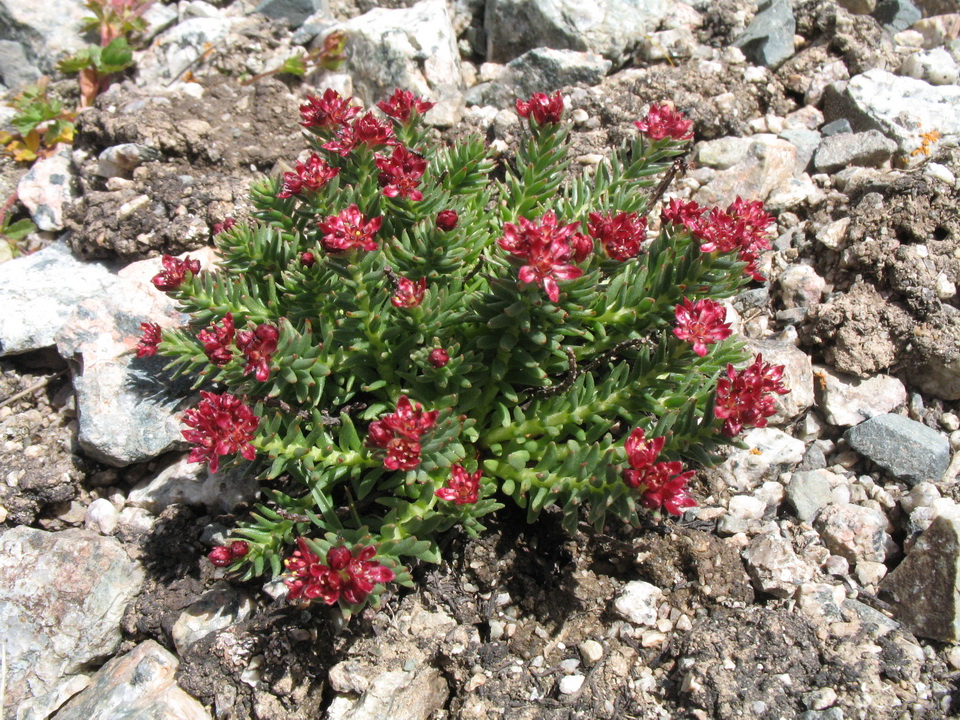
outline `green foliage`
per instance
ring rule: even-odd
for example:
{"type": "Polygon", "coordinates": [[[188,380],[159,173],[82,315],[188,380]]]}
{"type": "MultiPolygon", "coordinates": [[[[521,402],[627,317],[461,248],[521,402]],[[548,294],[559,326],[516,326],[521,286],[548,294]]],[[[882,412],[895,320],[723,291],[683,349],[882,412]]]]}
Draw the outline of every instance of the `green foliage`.
{"type": "Polygon", "coordinates": [[[289,495],[268,489],[265,501],[234,533],[252,548],[235,566],[248,576],[279,573],[296,537],[306,537],[320,559],[337,544],[377,546],[377,557],[408,581],[401,560],[439,561],[437,534],[457,524],[473,535],[508,496],[527,511],[531,523],[546,507],[558,507],[569,531],[582,519],[601,529],[612,517],[638,525],[642,494],[624,482],[625,438],[636,428],[664,440],[662,459],[710,464],[716,446],[729,442],[712,410],[718,378],[728,365],[743,361],[742,345],[733,338],[715,344],[701,357],[673,333],[677,303],[731,297],[750,281],[734,253],[705,253],[687,229],[664,222],[659,234],[630,260],[608,258],[598,243],[579,263],[580,277],[561,278],[555,303],[540,284],[518,281],[519,260],[500,247],[508,224],[537,220],[549,213],[587,233],[588,213],[647,213],[654,202],[652,187],[684,149],[684,142],[637,137],[616,150],[591,176],[568,179],[568,129],[563,123],[531,123],[513,166],[502,167],[501,181],[491,182],[496,167],[481,139],[473,137],[446,148],[428,139],[415,112],[411,123],[394,122],[396,137],[426,160],[418,201],[384,194],[375,160],[388,157],[392,149],[359,144],[345,158],[322,148],[334,131],[316,127],[307,133],[312,149],[340,173],[320,188],[279,197],[287,179],[260,179],[252,187],[253,220],[218,235],[219,266],[186,282],[176,294],[190,325],[165,334],[159,351],[170,358],[170,368],[243,398],[261,419],[252,444],[258,456],[253,468],[269,489],[283,479],[289,495]],[[212,365],[196,335],[230,312],[239,331],[267,323],[279,328],[279,341],[264,382],[245,371],[245,356],[236,351],[226,364],[212,365]],[[409,469],[389,469],[384,449],[371,440],[372,422],[394,413],[404,397],[438,414],[435,424],[418,437],[419,461],[409,469]],[[381,217],[376,250],[328,251],[321,223],[356,204],[365,219],[381,217]],[[455,503],[438,496],[458,466],[467,474],[481,472],[476,502],[455,503]],[[398,307],[392,300],[398,281],[426,281],[425,297],[419,306],[398,307]],[[452,230],[438,228],[439,212],[455,211],[459,220],[452,230]],[[430,353],[444,349],[450,360],[436,367],[430,353]]]}
{"type": "Polygon", "coordinates": [[[62,103],[48,94],[49,78],[43,77],[37,84],[26,87],[8,103],[17,111],[11,120],[12,125],[18,134],[13,134],[0,131],[0,144],[5,152],[19,162],[31,162],[49,152],[60,142],[72,142],[75,129],[73,122],[74,114],[64,110],[62,103]]]}

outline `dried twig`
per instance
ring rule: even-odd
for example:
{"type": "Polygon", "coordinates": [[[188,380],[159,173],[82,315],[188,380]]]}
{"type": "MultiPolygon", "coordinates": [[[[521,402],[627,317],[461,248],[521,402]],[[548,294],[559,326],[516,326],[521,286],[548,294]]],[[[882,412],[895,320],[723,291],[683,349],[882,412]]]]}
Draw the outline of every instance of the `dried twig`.
{"type": "Polygon", "coordinates": [[[38,390],[43,388],[52,380],[63,375],[66,371],[62,370],[52,375],[47,376],[28,388],[6,398],[0,402],[0,407],[4,407],[32,394],[38,390]]]}

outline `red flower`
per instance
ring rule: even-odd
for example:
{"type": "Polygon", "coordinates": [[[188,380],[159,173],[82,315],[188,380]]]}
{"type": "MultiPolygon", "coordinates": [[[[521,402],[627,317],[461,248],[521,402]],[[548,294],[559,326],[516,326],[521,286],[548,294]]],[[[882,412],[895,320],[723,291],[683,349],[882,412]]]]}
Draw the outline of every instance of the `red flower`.
{"type": "Polygon", "coordinates": [[[401,145],[397,145],[390,157],[377,156],[375,162],[380,171],[378,180],[383,189],[382,194],[387,197],[394,198],[399,196],[415,201],[422,201],[423,195],[418,186],[427,166],[426,160],[414,152],[410,152],[401,145]]]}
{"type": "Polygon", "coordinates": [[[222,326],[214,324],[198,333],[198,339],[203,344],[206,355],[212,364],[219,366],[226,365],[233,358],[233,352],[230,346],[234,342],[235,329],[231,312],[227,313],[222,320],[222,326]]]}
{"type": "Polygon", "coordinates": [[[313,253],[309,251],[305,251],[300,253],[300,261],[303,266],[308,268],[314,266],[316,259],[313,253]]]}
{"type": "Polygon", "coordinates": [[[538,126],[549,124],[555,124],[560,121],[564,108],[564,102],[559,90],[552,97],[540,92],[533,93],[529,101],[524,102],[518,99],[515,105],[517,113],[522,117],[527,118],[532,114],[538,126]]]}
{"type": "Polygon", "coordinates": [[[398,120],[403,124],[407,124],[413,114],[422,115],[435,106],[435,103],[427,101],[420,97],[416,97],[411,91],[407,91],[396,88],[392,96],[386,101],[377,102],[377,107],[387,115],[398,120]]]}
{"type": "Polygon", "coordinates": [[[139,325],[142,331],[142,336],[139,342],[136,355],[137,358],[150,357],[155,355],[157,351],[157,346],[162,340],[160,324],[154,323],[143,322],[139,325]]]}
{"type": "Polygon", "coordinates": [[[158,290],[169,291],[178,289],[184,281],[186,272],[196,275],[200,270],[200,264],[198,260],[192,259],[183,260],[169,255],[162,255],[162,263],[164,270],[153,277],[152,282],[158,290]]]}
{"type": "Polygon", "coordinates": [[[353,122],[352,126],[342,125],[335,139],[322,145],[323,148],[339,154],[345,158],[358,145],[364,144],[370,147],[375,147],[383,145],[395,145],[396,141],[393,136],[393,131],[391,127],[375,118],[372,113],[367,113],[353,122]]]}
{"type": "Polygon", "coordinates": [[[446,350],[442,348],[435,348],[430,353],[428,357],[429,362],[433,367],[438,369],[446,366],[449,361],[449,356],[446,350]]]}
{"type": "Polygon", "coordinates": [[[327,88],[322,97],[307,96],[306,103],[300,106],[301,120],[301,125],[308,128],[312,127],[325,128],[341,126],[351,121],[359,112],[360,108],[349,104],[352,98],[344,99],[337,91],[327,88]]]}
{"type": "Polygon", "coordinates": [[[375,584],[390,582],[395,578],[395,572],[372,559],[376,554],[376,549],[372,546],[363,547],[356,556],[348,548],[341,546],[329,550],[326,557],[327,565],[321,564],[318,556],[311,552],[303,538],[297,538],[298,549],[283,563],[295,575],[285,581],[289,589],[289,599],[294,600],[304,599],[308,601],[319,598],[328,605],[333,605],[342,597],[348,604],[361,604],[374,588],[375,584]]]}
{"type": "Polygon", "coordinates": [[[576,251],[572,241],[578,222],[558,227],[556,215],[550,210],[542,217],[539,225],[525,218],[519,218],[519,227],[510,223],[504,224],[504,237],[498,240],[500,247],[528,263],[521,267],[518,276],[521,281],[543,287],[551,301],[557,302],[559,298],[557,279],[574,279],[583,275],[583,270],[567,262],[575,258],[576,251]]]}
{"type": "Polygon", "coordinates": [[[708,352],[707,345],[724,340],[731,335],[731,329],[725,322],[726,310],[721,304],[711,299],[702,299],[693,304],[688,298],[684,298],[683,303],[675,306],[675,312],[677,324],[673,331],[678,339],[692,342],[694,352],[701,357],[705,356],[708,352]]]}
{"type": "Polygon", "coordinates": [[[229,549],[233,558],[236,559],[243,557],[249,552],[249,544],[245,541],[237,540],[230,543],[229,549]]]}
{"type": "Polygon", "coordinates": [[[685,118],[683,114],[674,110],[668,106],[653,104],[649,110],[645,118],[634,122],[635,126],[646,136],[653,140],[660,140],[668,137],[677,140],[690,140],[693,136],[691,129],[693,122],[685,118]]]}
{"type": "Polygon", "coordinates": [[[767,423],[766,418],[776,413],[774,398],[770,393],[785,394],[791,392],[782,385],[783,366],[773,366],[762,361],[762,355],[758,354],[753,364],[741,371],[737,371],[728,363],[726,377],[721,377],[717,384],[715,408],[716,417],[724,420],[722,431],[727,437],[734,437],[745,427],[765,427],[767,423]]]}
{"type": "Polygon", "coordinates": [[[672,515],[681,515],[684,508],[696,505],[686,488],[686,484],[693,475],[693,471],[682,472],[682,463],[677,461],[669,462],[655,462],[664,445],[665,438],[661,437],[646,439],[644,431],[640,428],[635,428],[624,445],[631,468],[623,470],[623,481],[631,488],[641,490],[641,504],[650,509],[665,507],[672,515]]]}
{"type": "Polygon", "coordinates": [[[232,217],[227,217],[221,222],[215,223],[213,229],[214,235],[218,235],[229,230],[235,226],[238,220],[232,217]]]}
{"type": "Polygon", "coordinates": [[[451,231],[457,227],[458,221],[458,215],[456,211],[447,209],[439,212],[436,218],[436,224],[439,229],[445,232],[451,231]]]}
{"type": "Polygon", "coordinates": [[[421,278],[415,281],[410,280],[401,276],[396,281],[397,285],[395,293],[391,299],[391,303],[398,308],[412,308],[419,307],[423,300],[426,287],[426,278],[421,278]]]}
{"type": "Polygon", "coordinates": [[[243,374],[247,375],[254,371],[257,381],[264,382],[270,377],[270,362],[273,354],[277,348],[279,331],[276,326],[269,324],[261,324],[253,331],[248,330],[237,333],[236,343],[238,348],[242,351],[247,361],[243,374]]]}
{"type": "Polygon", "coordinates": [[[453,502],[457,505],[472,504],[478,502],[481,471],[470,474],[460,464],[454,464],[451,469],[451,476],[446,485],[435,492],[436,496],[443,500],[453,502]]]}
{"type": "Polygon", "coordinates": [[[641,246],[645,239],[647,224],[646,218],[639,218],[637,213],[620,213],[614,215],[610,213],[602,216],[597,213],[588,213],[588,230],[591,236],[600,242],[608,256],[615,260],[623,262],[639,255],[641,246]]]}
{"type": "Polygon", "coordinates": [[[326,252],[342,252],[357,248],[367,251],[375,250],[378,246],[373,237],[379,230],[382,224],[382,216],[366,220],[360,212],[356,204],[352,204],[335,216],[329,216],[318,224],[323,233],[322,244],[326,252]]]}
{"type": "Polygon", "coordinates": [[[296,172],[286,172],[283,176],[283,184],[281,190],[277,195],[278,198],[288,198],[305,190],[312,192],[316,192],[339,173],[339,168],[329,166],[325,161],[315,154],[311,154],[306,163],[296,163],[296,172]]]}
{"type": "Polygon", "coordinates": [[[239,453],[247,460],[254,460],[257,452],[250,443],[259,424],[259,418],[239,398],[227,393],[219,395],[201,390],[202,401],[197,407],[187,410],[184,416],[184,424],[193,429],[181,431],[188,442],[198,445],[190,452],[189,463],[208,462],[210,471],[216,473],[219,467],[219,456],[239,453]]]}
{"type": "Polygon", "coordinates": [[[392,470],[414,470],[420,463],[420,437],[435,425],[438,411],[424,411],[420,402],[414,407],[406,396],[402,396],[398,399],[396,412],[371,423],[368,432],[368,444],[372,447],[384,448],[388,451],[383,463],[386,468],[392,470]]]}
{"type": "Polygon", "coordinates": [[[687,202],[674,198],[662,209],[661,214],[662,221],[683,225],[692,231],[696,228],[700,218],[707,210],[694,201],[687,202]]]}

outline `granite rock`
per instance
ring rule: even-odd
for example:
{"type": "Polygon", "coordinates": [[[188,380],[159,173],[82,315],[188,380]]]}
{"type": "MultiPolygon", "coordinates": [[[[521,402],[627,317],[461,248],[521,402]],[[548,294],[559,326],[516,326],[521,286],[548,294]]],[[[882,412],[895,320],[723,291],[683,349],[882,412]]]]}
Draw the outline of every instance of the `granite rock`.
{"type": "Polygon", "coordinates": [[[882,467],[892,475],[912,486],[925,481],[935,482],[941,479],[949,464],[951,456],[949,441],[936,431],[914,420],[896,414],[883,414],[870,419],[848,430],[844,436],[851,447],[859,453],[882,467]]]}

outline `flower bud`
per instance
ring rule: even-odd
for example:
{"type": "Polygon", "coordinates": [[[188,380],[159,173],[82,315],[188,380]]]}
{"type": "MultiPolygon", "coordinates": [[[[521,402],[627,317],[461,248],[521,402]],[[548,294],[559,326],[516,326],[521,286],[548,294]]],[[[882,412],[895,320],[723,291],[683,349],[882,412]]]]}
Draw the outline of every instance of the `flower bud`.
{"type": "Polygon", "coordinates": [[[305,251],[300,254],[300,260],[302,265],[307,268],[311,267],[316,263],[316,259],[313,253],[309,251],[305,251]]]}
{"type": "Polygon", "coordinates": [[[249,551],[249,544],[245,541],[234,541],[228,546],[233,559],[238,559],[245,556],[249,551]]]}
{"type": "Polygon", "coordinates": [[[231,564],[235,558],[229,547],[225,546],[217,546],[212,549],[208,556],[208,558],[213,565],[217,567],[224,567],[231,564]]]}
{"type": "Polygon", "coordinates": [[[432,366],[439,369],[445,366],[449,360],[449,354],[442,348],[434,348],[429,355],[429,361],[432,366]]]}
{"type": "Polygon", "coordinates": [[[436,224],[439,229],[445,232],[449,232],[456,228],[459,219],[456,211],[452,210],[443,210],[437,214],[436,220],[436,224]]]}

